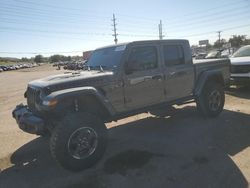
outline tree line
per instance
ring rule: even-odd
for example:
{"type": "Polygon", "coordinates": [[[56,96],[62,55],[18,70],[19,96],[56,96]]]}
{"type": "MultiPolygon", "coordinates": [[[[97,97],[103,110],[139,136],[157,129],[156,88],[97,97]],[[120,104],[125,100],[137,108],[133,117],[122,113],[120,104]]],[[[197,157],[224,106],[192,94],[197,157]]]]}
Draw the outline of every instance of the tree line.
{"type": "Polygon", "coordinates": [[[211,48],[222,48],[223,46],[224,45],[230,43],[232,48],[238,48],[244,45],[250,45],[250,39],[248,39],[247,40],[246,35],[233,35],[232,37],[227,40],[225,39],[216,40],[213,45],[209,44],[208,47],[211,48]]]}
{"type": "MultiPolygon", "coordinates": [[[[71,61],[72,57],[71,59],[71,56],[55,55],[53,55],[48,58],[47,59],[47,63],[48,61],[52,63],[53,63],[61,61],[71,61]]],[[[36,55],[34,59],[35,62],[38,63],[42,63],[46,61],[46,58],[41,55],[36,55]]]]}

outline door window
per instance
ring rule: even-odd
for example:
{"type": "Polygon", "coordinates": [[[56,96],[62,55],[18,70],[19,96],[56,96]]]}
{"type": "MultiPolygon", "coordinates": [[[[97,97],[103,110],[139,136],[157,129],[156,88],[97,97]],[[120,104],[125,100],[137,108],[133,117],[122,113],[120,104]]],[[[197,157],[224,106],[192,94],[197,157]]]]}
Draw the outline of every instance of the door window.
{"type": "Polygon", "coordinates": [[[164,62],[166,66],[180,65],[185,63],[184,61],[184,57],[183,48],[181,46],[177,45],[166,45],[163,47],[164,53],[164,62]]]}
{"type": "Polygon", "coordinates": [[[140,71],[153,69],[157,68],[157,51],[156,47],[150,46],[146,47],[133,47],[128,60],[128,65],[129,69],[133,71],[140,71]]]}

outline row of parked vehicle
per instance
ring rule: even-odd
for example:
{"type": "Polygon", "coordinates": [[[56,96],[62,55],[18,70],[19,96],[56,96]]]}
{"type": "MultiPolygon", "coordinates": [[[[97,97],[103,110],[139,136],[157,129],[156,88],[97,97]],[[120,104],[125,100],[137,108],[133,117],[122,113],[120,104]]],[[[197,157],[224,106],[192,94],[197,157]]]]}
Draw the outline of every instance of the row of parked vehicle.
{"type": "Polygon", "coordinates": [[[230,50],[226,49],[222,50],[218,49],[219,50],[213,50],[207,53],[208,52],[202,52],[195,54],[193,54],[193,57],[196,59],[211,59],[222,58],[226,58],[230,56],[231,55],[232,55],[230,50]]]}
{"type": "Polygon", "coordinates": [[[8,65],[0,65],[0,72],[7,71],[22,69],[35,67],[39,65],[35,63],[30,64],[32,63],[24,63],[26,64],[22,64],[8,65]]]}
{"type": "Polygon", "coordinates": [[[63,67],[64,70],[83,70],[85,66],[86,62],[87,61],[66,61],[64,62],[57,62],[53,64],[54,67],[58,67],[60,70],[60,67],[63,67]]]}
{"type": "Polygon", "coordinates": [[[86,62],[87,61],[79,61],[77,62],[73,62],[66,64],[63,68],[66,70],[83,70],[85,66],[86,62]]]}
{"type": "Polygon", "coordinates": [[[225,58],[229,58],[231,63],[230,69],[231,75],[230,82],[232,85],[245,86],[249,87],[250,85],[250,45],[245,45],[247,46],[243,46],[236,51],[234,50],[236,49],[224,50],[215,50],[208,52],[210,53],[202,52],[195,54],[193,54],[193,58],[196,59],[212,59],[225,58]],[[235,51],[235,53],[231,52],[235,51]]]}

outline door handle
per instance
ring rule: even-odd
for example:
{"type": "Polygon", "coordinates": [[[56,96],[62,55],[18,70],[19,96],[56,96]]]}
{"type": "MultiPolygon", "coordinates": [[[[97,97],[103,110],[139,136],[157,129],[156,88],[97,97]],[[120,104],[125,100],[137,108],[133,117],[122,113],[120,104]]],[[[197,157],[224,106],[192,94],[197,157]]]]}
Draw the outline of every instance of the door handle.
{"type": "Polygon", "coordinates": [[[162,80],[163,76],[161,75],[156,75],[151,77],[153,78],[151,79],[156,80],[162,80]]]}
{"type": "Polygon", "coordinates": [[[170,72],[169,75],[171,76],[173,76],[177,73],[175,72],[170,72]]]}
{"type": "Polygon", "coordinates": [[[152,76],[144,76],[144,81],[151,80],[152,78],[152,76]]]}
{"type": "Polygon", "coordinates": [[[187,72],[185,71],[181,71],[179,72],[171,72],[169,73],[169,77],[178,76],[182,76],[187,74],[187,72]]]}

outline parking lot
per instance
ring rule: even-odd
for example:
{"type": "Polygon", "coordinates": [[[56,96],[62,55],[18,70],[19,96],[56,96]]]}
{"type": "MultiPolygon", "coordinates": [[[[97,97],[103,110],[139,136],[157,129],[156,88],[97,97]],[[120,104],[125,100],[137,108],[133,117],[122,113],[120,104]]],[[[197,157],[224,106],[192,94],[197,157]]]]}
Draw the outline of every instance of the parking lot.
{"type": "Polygon", "coordinates": [[[8,72],[1,72],[0,77],[0,182],[0,187],[16,188],[51,187],[70,188],[91,187],[126,187],[213,187],[233,187],[242,188],[249,187],[250,177],[250,104],[250,90],[242,88],[231,88],[227,90],[225,109],[218,118],[206,119],[200,116],[196,110],[195,103],[178,107],[167,118],[157,118],[148,114],[142,114],[107,124],[109,131],[109,142],[107,150],[102,160],[94,167],[79,173],[72,173],[64,170],[56,165],[50,155],[48,143],[49,139],[39,137],[25,133],[18,129],[16,122],[11,116],[11,111],[16,105],[25,101],[23,94],[29,81],[46,76],[65,72],[48,65],[38,67],[8,72]]]}

